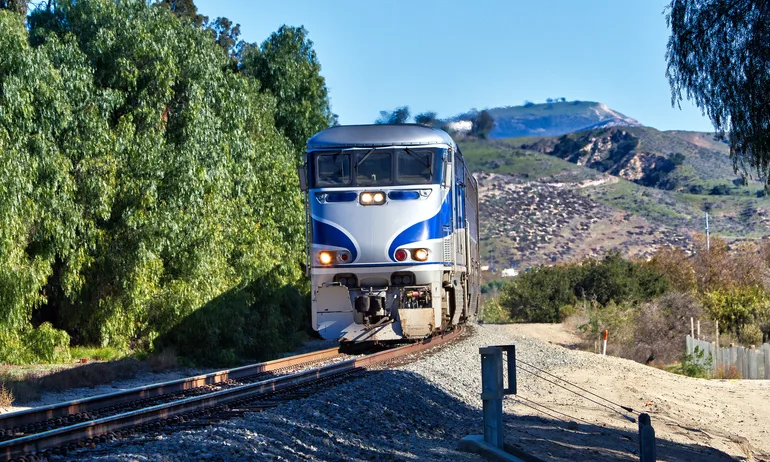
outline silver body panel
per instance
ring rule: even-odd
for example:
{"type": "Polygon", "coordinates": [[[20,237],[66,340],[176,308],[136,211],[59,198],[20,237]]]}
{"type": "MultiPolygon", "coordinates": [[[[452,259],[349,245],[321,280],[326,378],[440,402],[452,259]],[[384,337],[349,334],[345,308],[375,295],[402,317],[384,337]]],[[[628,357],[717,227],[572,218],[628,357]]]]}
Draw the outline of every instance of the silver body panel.
{"type": "MultiPolygon", "coordinates": [[[[454,168],[442,169],[448,177],[430,184],[394,184],[366,187],[353,184],[319,188],[310,177],[307,196],[308,246],[308,269],[311,281],[312,325],[324,338],[351,341],[375,341],[425,337],[441,327],[447,305],[446,284],[464,279],[467,268],[469,246],[478,246],[476,238],[469,241],[464,217],[458,216],[458,197],[455,190],[454,168]],[[374,325],[365,324],[362,316],[355,308],[356,298],[364,295],[381,297],[389,316],[374,325]],[[395,272],[410,272],[416,278],[409,286],[430,294],[429,305],[404,306],[403,295],[407,289],[394,285],[391,280],[395,272]],[[397,262],[393,254],[397,249],[428,249],[428,258],[424,263],[411,260],[397,262]],[[321,251],[348,251],[351,257],[349,261],[337,261],[324,265],[318,260],[321,251]],[[362,205],[358,199],[362,192],[383,192],[388,199],[381,205],[362,205]],[[341,286],[334,278],[340,274],[355,275],[359,283],[354,287],[341,286]],[[418,196],[409,200],[392,200],[392,193],[418,196]],[[357,198],[353,200],[329,200],[340,195],[357,198]]],[[[417,146],[443,152],[445,159],[436,159],[452,166],[457,147],[444,131],[411,125],[363,126],[334,127],[316,134],[308,143],[308,159],[312,159],[313,152],[337,149],[352,153],[365,152],[374,148],[407,148],[417,146]]]]}

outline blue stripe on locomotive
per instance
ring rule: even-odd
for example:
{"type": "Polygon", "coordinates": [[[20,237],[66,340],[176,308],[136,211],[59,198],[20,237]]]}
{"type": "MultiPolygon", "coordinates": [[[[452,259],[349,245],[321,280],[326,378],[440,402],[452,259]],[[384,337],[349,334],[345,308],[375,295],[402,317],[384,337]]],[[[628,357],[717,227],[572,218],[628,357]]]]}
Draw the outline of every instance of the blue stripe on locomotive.
{"type": "MultiPolygon", "coordinates": [[[[400,247],[416,242],[446,237],[449,233],[453,232],[451,224],[452,218],[451,194],[446,194],[441,207],[434,216],[410,226],[398,234],[391,243],[388,249],[388,257],[395,263],[395,251],[400,247]]],[[[355,262],[358,255],[356,246],[349,236],[341,229],[328,223],[312,218],[314,242],[318,244],[347,249],[352,254],[351,262],[355,262]]],[[[453,229],[464,229],[465,203],[462,191],[457,192],[457,211],[458,219],[453,229]]]]}
{"type": "Polygon", "coordinates": [[[450,196],[447,194],[440,209],[433,217],[413,225],[401,232],[392,242],[388,250],[388,256],[395,262],[395,252],[398,248],[411,243],[444,237],[442,230],[442,223],[446,223],[447,227],[451,221],[451,213],[450,196]]]}
{"type": "Polygon", "coordinates": [[[357,252],[356,247],[350,238],[341,230],[329,224],[313,219],[312,220],[314,241],[319,244],[347,249],[351,254],[351,261],[355,261],[357,257],[357,252]]]}

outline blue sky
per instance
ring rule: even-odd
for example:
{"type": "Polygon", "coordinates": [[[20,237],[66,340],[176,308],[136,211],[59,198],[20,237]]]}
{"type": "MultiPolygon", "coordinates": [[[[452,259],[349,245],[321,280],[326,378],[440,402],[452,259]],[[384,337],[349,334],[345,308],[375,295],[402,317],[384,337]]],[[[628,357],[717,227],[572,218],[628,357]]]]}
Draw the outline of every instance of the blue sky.
{"type": "Polygon", "coordinates": [[[468,110],[523,104],[525,100],[542,103],[547,98],[565,97],[569,100],[598,101],[649,126],[662,129],[713,131],[711,124],[691,102],[684,101],[681,109],[672,107],[670,89],[665,74],[665,49],[669,34],[664,17],[665,0],[483,0],[468,2],[421,0],[399,1],[297,0],[274,1],[196,0],[199,12],[212,18],[224,16],[241,25],[242,40],[260,43],[283,24],[306,27],[316,50],[330,93],[332,108],[342,124],[372,123],[382,111],[408,104],[413,115],[431,110],[446,118],[468,110]]]}

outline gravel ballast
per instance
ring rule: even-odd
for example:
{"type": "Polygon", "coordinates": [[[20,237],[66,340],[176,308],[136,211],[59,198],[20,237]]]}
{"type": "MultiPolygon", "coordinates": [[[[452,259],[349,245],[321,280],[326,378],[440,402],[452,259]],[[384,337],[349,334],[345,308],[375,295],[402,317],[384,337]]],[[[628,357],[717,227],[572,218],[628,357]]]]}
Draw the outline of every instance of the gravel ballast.
{"type": "MultiPolygon", "coordinates": [[[[744,452],[761,451],[763,445],[726,440],[717,444],[686,429],[695,424],[692,417],[673,419],[674,407],[661,397],[649,395],[649,390],[631,390],[616,379],[603,381],[604,373],[628,375],[637,370],[654,380],[671,374],[624,360],[571,350],[526,336],[526,326],[477,325],[462,339],[396,367],[367,372],[303,399],[284,402],[274,408],[215,423],[210,427],[126,438],[52,460],[144,461],[221,460],[432,460],[473,461],[482,460],[479,456],[457,451],[458,441],[466,435],[483,433],[480,395],[481,383],[479,347],[516,343],[518,359],[572,380],[602,395],[651,413],[656,432],[665,436],[658,450],[670,455],[669,460],[727,460],[744,452]],[[670,435],[665,432],[683,422],[685,430],[672,431],[670,435]]],[[[636,460],[635,425],[613,411],[594,404],[521,371],[518,375],[519,397],[544,405],[567,416],[536,411],[521,404],[518,398],[505,400],[507,442],[547,460],[636,460]]],[[[719,439],[719,428],[705,433],[713,440],[719,439]]],[[[770,397],[770,387],[759,387],[759,391],[770,397]]]]}

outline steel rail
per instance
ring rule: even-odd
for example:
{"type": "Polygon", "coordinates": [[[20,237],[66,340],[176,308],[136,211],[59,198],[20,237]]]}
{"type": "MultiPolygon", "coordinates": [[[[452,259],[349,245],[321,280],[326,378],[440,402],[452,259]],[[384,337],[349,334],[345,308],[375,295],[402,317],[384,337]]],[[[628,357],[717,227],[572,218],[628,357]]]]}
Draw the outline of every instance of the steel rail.
{"type": "Polygon", "coordinates": [[[339,354],[339,347],[282,358],[265,362],[174,380],[86,398],[34,408],[7,414],[0,414],[0,429],[11,429],[25,425],[39,423],[84,412],[97,410],[109,406],[115,406],[142,399],[152,398],[209,385],[214,385],[234,379],[239,379],[261,373],[269,372],[310,362],[333,358],[339,354]]]}
{"type": "Polygon", "coordinates": [[[187,398],[146,408],[84,422],[6,441],[0,443],[0,456],[8,460],[28,454],[41,452],[51,448],[64,445],[88,438],[95,438],[128,428],[161,420],[246,398],[253,398],[263,395],[310,383],[418,352],[442,344],[460,335],[462,329],[458,328],[454,332],[420,342],[309,370],[218,391],[209,394],[187,398]]]}

